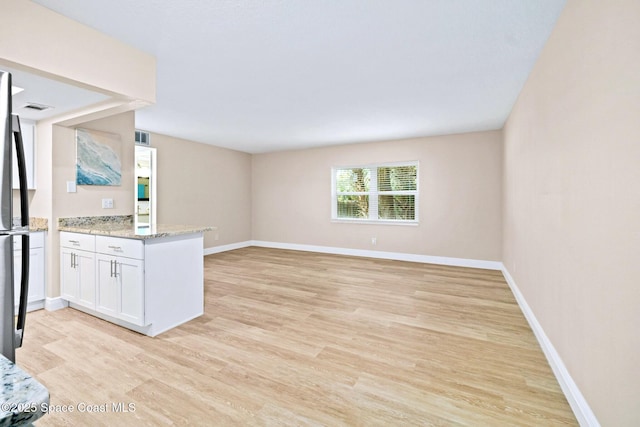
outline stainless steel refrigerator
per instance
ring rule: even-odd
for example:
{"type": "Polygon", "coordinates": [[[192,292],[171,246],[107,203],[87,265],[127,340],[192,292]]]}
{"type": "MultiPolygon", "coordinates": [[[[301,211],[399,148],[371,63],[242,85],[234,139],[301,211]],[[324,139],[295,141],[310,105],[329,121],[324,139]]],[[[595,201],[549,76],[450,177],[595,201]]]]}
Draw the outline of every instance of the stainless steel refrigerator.
{"type": "Polygon", "coordinates": [[[11,74],[0,69],[0,311],[0,353],[15,363],[15,349],[21,346],[25,323],[28,295],[29,259],[29,239],[28,228],[29,220],[25,161],[19,117],[12,114],[12,93],[11,74]],[[24,250],[20,251],[22,255],[22,274],[20,279],[18,313],[15,313],[14,278],[14,259],[13,238],[21,238],[24,250]],[[21,211],[19,224],[14,224],[13,216],[12,163],[14,148],[16,154],[19,171],[21,211]]]}

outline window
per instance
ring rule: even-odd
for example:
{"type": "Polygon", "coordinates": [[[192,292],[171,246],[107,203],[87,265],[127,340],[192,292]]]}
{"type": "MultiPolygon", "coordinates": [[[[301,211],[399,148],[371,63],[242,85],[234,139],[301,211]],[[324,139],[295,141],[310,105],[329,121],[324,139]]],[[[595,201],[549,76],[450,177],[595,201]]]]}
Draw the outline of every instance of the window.
{"type": "Polygon", "coordinates": [[[332,220],[393,222],[404,223],[417,223],[418,219],[417,211],[418,201],[418,162],[408,163],[332,168],[332,220]]]}

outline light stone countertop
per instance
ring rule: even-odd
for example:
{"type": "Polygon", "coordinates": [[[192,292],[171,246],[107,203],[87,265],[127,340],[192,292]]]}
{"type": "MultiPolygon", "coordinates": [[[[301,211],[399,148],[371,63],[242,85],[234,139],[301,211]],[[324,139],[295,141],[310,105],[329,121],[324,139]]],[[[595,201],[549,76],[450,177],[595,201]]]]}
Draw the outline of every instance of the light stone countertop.
{"type": "Polygon", "coordinates": [[[2,389],[0,392],[0,427],[30,424],[44,415],[48,409],[49,401],[49,392],[45,387],[5,357],[0,354],[0,372],[2,376],[2,389]]]}
{"type": "MultiPolygon", "coordinates": [[[[44,231],[48,231],[48,222],[47,218],[33,217],[29,217],[29,231],[33,232],[44,231]]],[[[14,227],[20,226],[20,217],[14,217],[13,220],[14,227]]]]}
{"type": "Polygon", "coordinates": [[[146,240],[150,239],[206,232],[215,230],[215,227],[207,226],[180,225],[158,224],[151,226],[141,226],[135,227],[132,216],[106,216],[104,217],[84,217],[58,218],[58,230],[63,231],[105,236],[146,240]]]}
{"type": "Polygon", "coordinates": [[[30,216],[29,227],[30,231],[48,231],[48,222],[47,218],[31,217],[30,216]]]}

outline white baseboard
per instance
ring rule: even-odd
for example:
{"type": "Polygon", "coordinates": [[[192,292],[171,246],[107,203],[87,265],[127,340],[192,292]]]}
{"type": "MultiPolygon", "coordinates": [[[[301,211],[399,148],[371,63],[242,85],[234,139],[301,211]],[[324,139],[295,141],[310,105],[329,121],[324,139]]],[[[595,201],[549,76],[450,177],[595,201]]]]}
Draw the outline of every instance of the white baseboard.
{"type": "Polygon", "coordinates": [[[502,263],[497,261],[490,261],[456,258],[433,256],[404,253],[352,249],[335,247],[296,244],[260,241],[250,241],[252,247],[253,246],[282,249],[314,252],[353,256],[375,258],[414,262],[435,264],[495,270],[502,270],[502,263]]]}
{"type": "Polygon", "coordinates": [[[47,297],[45,301],[44,308],[48,311],[55,311],[63,308],[68,307],[68,302],[60,297],[51,298],[47,297]]]}
{"type": "Polygon", "coordinates": [[[212,247],[204,249],[204,256],[238,249],[239,249],[251,246],[251,241],[240,242],[231,244],[212,247]]]}
{"type": "MultiPolygon", "coordinates": [[[[45,308],[45,301],[43,300],[38,300],[40,301],[36,301],[28,302],[27,305],[27,310],[26,308],[27,313],[41,309],[45,308]]],[[[17,304],[15,307],[14,305],[14,313],[17,315],[19,308],[17,304]]]]}
{"type": "Polygon", "coordinates": [[[581,426],[596,427],[601,427],[593,412],[568,371],[562,360],[549,339],[507,269],[503,265],[502,270],[503,274],[517,301],[524,315],[532,329],[558,381],[560,386],[578,421],[581,426]]]}
{"type": "MultiPolygon", "coordinates": [[[[591,427],[600,427],[598,420],[566,368],[562,360],[544,331],[516,284],[514,280],[502,262],[433,256],[403,253],[353,249],[334,247],[285,243],[253,240],[212,247],[204,249],[204,256],[252,246],[353,256],[445,265],[495,270],[501,270],[519,306],[533,331],[580,425],[591,427]]],[[[58,296],[57,298],[46,298],[44,308],[49,311],[59,310],[68,306],[67,301],[58,296]]]]}

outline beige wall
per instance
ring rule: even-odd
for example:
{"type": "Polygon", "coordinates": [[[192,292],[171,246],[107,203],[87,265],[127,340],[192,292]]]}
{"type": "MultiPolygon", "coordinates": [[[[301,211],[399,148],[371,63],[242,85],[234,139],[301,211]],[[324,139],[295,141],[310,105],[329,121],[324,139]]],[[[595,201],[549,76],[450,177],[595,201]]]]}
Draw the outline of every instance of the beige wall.
{"type": "Polygon", "coordinates": [[[76,181],[76,145],[74,128],[63,127],[55,125],[53,129],[53,142],[55,149],[53,153],[53,201],[55,217],[105,215],[133,215],[134,207],[134,149],[135,119],[133,111],[102,119],[84,123],[78,127],[115,134],[120,136],[122,146],[121,155],[122,179],[120,186],[101,186],[77,185],[77,193],[66,193],[66,181],[76,181]],[[112,198],[114,202],[114,209],[102,209],[101,204],[102,198],[112,198]]]}
{"type": "MultiPolygon", "coordinates": [[[[173,138],[164,135],[152,134],[152,144],[158,151],[158,223],[218,226],[218,231],[205,233],[205,248],[251,240],[251,155],[235,151],[173,138]]],[[[122,142],[122,186],[78,186],[76,193],[66,193],[66,181],[75,181],[76,165],[75,132],[73,128],[56,125],[44,126],[45,130],[52,129],[53,150],[44,143],[38,146],[38,154],[51,156],[53,162],[39,166],[39,182],[46,184],[35,191],[30,205],[33,216],[44,216],[50,219],[47,246],[48,257],[47,265],[48,297],[60,296],[57,218],[71,216],[131,215],[134,211],[134,142],[135,122],[133,111],[102,119],[83,123],[77,127],[119,134],[122,142]],[[113,198],[115,209],[101,209],[101,198],[113,198]],[[47,199],[52,201],[49,206],[47,199]]]]}
{"type": "Polygon", "coordinates": [[[504,185],[504,263],[598,419],[603,426],[640,426],[640,332],[640,93],[640,4],[637,0],[595,1],[570,0],[560,18],[513,110],[505,128],[504,185]]]}
{"type": "Polygon", "coordinates": [[[498,131],[337,146],[314,149],[253,155],[252,182],[252,234],[254,240],[287,243],[397,252],[424,255],[500,261],[501,257],[501,222],[502,134],[498,131]],[[420,175],[419,226],[331,223],[331,168],[335,166],[350,166],[381,162],[420,161],[420,175]],[[377,237],[377,245],[371,245],[371,237],[377,237]]]}
{"type": "Polygon", "coordinates": [[[111,116],[103,121],[97,120],[86,126],[127,135],[123,140],[123,164],[133,166],[132,153],[133,137],[133,113],[119,114],[155,102],[156,78],[156,61],[154,57],[36,4],[26,0],[2,0],[3,23],[0,27],[0,64],[109,95],[110,99],[79,110],[66,113],[37,123],[36,156],[36,191],[30,191],[30,212],[32,216],[46,217],[49,221],[49,232],[46,245],[47,255],[47,296],[59,296],[58,257],[58,233],[55,229],[57,217],[68,215],[104,215],[99,203],[102,197],[114,197],[116,208],[108,212],[116,214],[133,212],[133,194],[132,169],[124,169],[123,181],[131,183],[119,189],[80,188],[76,194],[66,194],[65,181],[75,179],[75,148],[72,127],[97,118],[111,116]]]}
{"type": "MultiPolygon", "coordinates": [[[[206,233],[205,247],[255,240],[487,260],[502,260],[602,425],[639,425],[640,367],[635,360],[640,352],[640,261],[640,141],[640,2],[633,0],[595,1],[570,0],[516,104],[504,130],[504,152],[501,132],[488,132],[252,155],[153,134],[152,145],[158,148],[159,192],[159,222],[217,225],[218,233],[206,233]],[[410,160],[420,161],[420,226],[396,226],[334,223],[330,222],[330,169],[334,166],[410,160]]],[[[155,98],[155,59],[25,0],[7,0],[8,24],[0,27],[0,62],[125,98],[152,102],[155,98]],[[56,50],[41,41],[56,37],[56,50]],[[16,31],[16,26],[30,28],[29,32],[16,31]]],[[[32,194],[32,215],[49,217],[48,296],[59,296],[57,216],[133,214],[133,112],[82,125],[92,129],[121,133],[123,142],[123,187],[80,187],[75,195],[66,193],[65,182],[75,179],[75,149],[72,129],[47,123],[38,125],[38,190],[32,194]],[[103,210],[99,203],[104,196],[115,199],[115,210],[103,210]]]]}
{"type": "Polygon", "coordinates": [[[63,16],[30,1],[20,0],[2,0],[2,11],[3,23],[0,27],[0,63],[4,62],[12,66],[104,93],[111,94],[118,98],[142,101],[147,104],[155,102],[156,80],[155,72],[156,62],[154,57],[84,25],[63,16]]]}
{"type": "Polygon", "coordinates": [[[216,226],[217,231],[205,233],[204,247],[207,248],[251,240],[251,155],[236,151],[174,138],[165,135],[151,134],[151,146],[157,148],[158,197],[157,204],[159,223],[216,226]]]}
{"type": "MultiPolygon", "coordinates": [[[[52,208],[47,245],[48,261],[47,270],[48,296],[53,297],[59,296],[60,289],[59,280],[59,233],[57,229],[57,217],[76,216],[131,215],[134,211],[134,112],[128,112],[103,119],[84,123],[78,127],[100,131],[119,134],[122,142],[121,162],[122,166],[122,184],[118,186],[77,186],[77,193],[66,193],[66,182],[76,180],[76,154],[74,129],[56,125],[53,126],[52,184],[51,188],[52,200],[52,208]],[[102,209],[101,204],[102,198],[112,198],[114,202],[114,209],[102,209]]],[[[38,213],[34,208],[34,216],[38,213]]],[[[41,190],[37,189],[36,194],[41,190]]]]}

